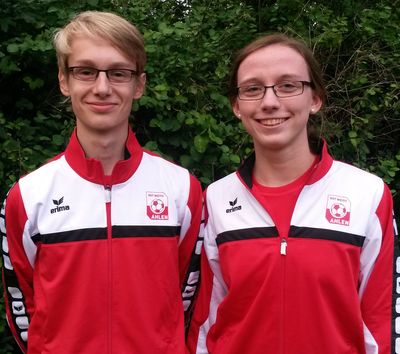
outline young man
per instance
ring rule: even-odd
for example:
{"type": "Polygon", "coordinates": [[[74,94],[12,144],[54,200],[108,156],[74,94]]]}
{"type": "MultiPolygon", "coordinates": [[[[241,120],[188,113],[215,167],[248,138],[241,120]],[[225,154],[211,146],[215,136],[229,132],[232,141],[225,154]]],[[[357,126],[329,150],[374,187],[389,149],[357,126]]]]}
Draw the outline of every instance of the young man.
{"type": "Polygon", "coordinates": [[[201,185],[188,171],[142,149],[129,127],[128,120],[133,102],[142,96],[146,79],[144,69],[146,58],[142,36],[132,24],[114,14],[90,11],[80,14],[56,34],[54,40],[58,61],[60,90],[70,100],[76,119],[76,128],[65,151],[50,162],[19,180],[9,192],[2,213],[0,229],[2,234],[4,269],[3,275],[8,322],[19,345],[25,353],[56,353],[177,354],[185,352],[184,337],[184,315],[181,292],[188,280],[189,262],[199,234],[202,204],[201,185]]]}

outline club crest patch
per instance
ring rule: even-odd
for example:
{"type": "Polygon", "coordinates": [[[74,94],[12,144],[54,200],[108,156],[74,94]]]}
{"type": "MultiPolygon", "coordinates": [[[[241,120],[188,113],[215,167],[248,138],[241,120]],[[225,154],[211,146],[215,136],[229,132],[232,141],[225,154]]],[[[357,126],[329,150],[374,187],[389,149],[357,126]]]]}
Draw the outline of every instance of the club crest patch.
{"type": "Polygon", "coordinates": [[[347,226],[351,225],[350,224],[351,205],[350,200],[346,197],[336,196],[332,195],[328,195],[326,210],[326,218],[329,223],[347,226]]]}
{"type": "Polygon", "coordinates": [[[148,217],[153,220],[168,220],[168,198],[165,193],[161,192],[146,192],[146,196],[147,212],[148,217]]]}

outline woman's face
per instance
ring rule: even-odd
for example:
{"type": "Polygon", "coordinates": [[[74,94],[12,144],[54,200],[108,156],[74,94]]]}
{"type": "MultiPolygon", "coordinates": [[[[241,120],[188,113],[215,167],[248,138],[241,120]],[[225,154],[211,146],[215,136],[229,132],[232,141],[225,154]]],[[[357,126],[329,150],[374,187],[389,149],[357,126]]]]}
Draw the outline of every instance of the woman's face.
{"type": "MultiPolygon", "coordinates": [[[[309,86],[305,84],[303,93],[292,97],[278,98],[271,87],[267,89],[262,99],[251,101],[242,100],[237,97],[233,104],[233,110],[235,114],[242,122],[248,133],[252,136],[256,152],[266,150],[300,149],[301,151],[308,146],[307,123],[310,113],[315,113],[321,108],[322,102],[321,98],[309,86]]],[[[240,65],[237,74],[238,87],[253,85],[269,86],[290,81],[310,81],[307,64],[301,54],[289,47],[279,44],[275,44],[257,50],[245,58],[240,65]]]]}

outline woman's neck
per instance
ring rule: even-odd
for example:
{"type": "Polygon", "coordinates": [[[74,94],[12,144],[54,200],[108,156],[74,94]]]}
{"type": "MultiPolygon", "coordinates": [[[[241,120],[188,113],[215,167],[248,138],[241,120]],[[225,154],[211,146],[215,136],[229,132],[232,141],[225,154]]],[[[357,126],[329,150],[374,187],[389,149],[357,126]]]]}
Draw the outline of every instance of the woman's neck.
{"type": "Polygon", "coordinates": [[[315,156],[307,145],[302,149],[289,149],[285,151],[280,150],[274,151],[269,150],[255,149],[256,159],[253,173],[256,180],[261,184],[267,186],[274,187],[286,185],[292,182],[304,174],[308,170],[315,160],[315,156]]]}

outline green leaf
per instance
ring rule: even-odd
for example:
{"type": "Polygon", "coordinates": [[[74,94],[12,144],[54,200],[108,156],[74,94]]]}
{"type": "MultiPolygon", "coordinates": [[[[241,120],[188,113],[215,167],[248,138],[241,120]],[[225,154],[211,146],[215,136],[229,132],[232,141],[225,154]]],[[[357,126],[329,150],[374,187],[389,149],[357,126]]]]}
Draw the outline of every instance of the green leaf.
{"type": "Polygon", "coordinates": [[[24,80],[27,84],[28,82],[29,87],[31,90],[35,90],[39,88],[43,87],[45,81],[40,78],[36,78],[34,79],[30,77],[24,77],[23,82],[24,80]]]}
{"type": "Polygon", "coordinates": [[[194,139],[194,146],[199,153],[203,153],[206,151],[209,141],[210,140],[206,137],[202,135],[196,135],[194,139]]]}
{"type": "Polygon", "coordinates": [[[211,141],[215,142],[216,144],[221,145],[223,144],[223,139],[215,135],[213,132],[209,131],[209,134],[208,134],[211,141]]]}
{"type": "Polygon", "coordinates": [[[358,136],[356,131],[352,130],[348,132],[348,136],[351,138],[356,138],[358,136]]]}
{"type": "Polygon", "coordinates": [[[19,50],[20,46],[17,44],[14,43],[12,44],[7,45],[7,51],[10,53],[17,53],[19,50]]]}
{"type": "Polygon", "coordinates": [[[62,135],[56,134],[52,136],[52,143],[56,145],[56,146],[60,146],[64,145],[65,141],[64,137],[62,135]]]}

